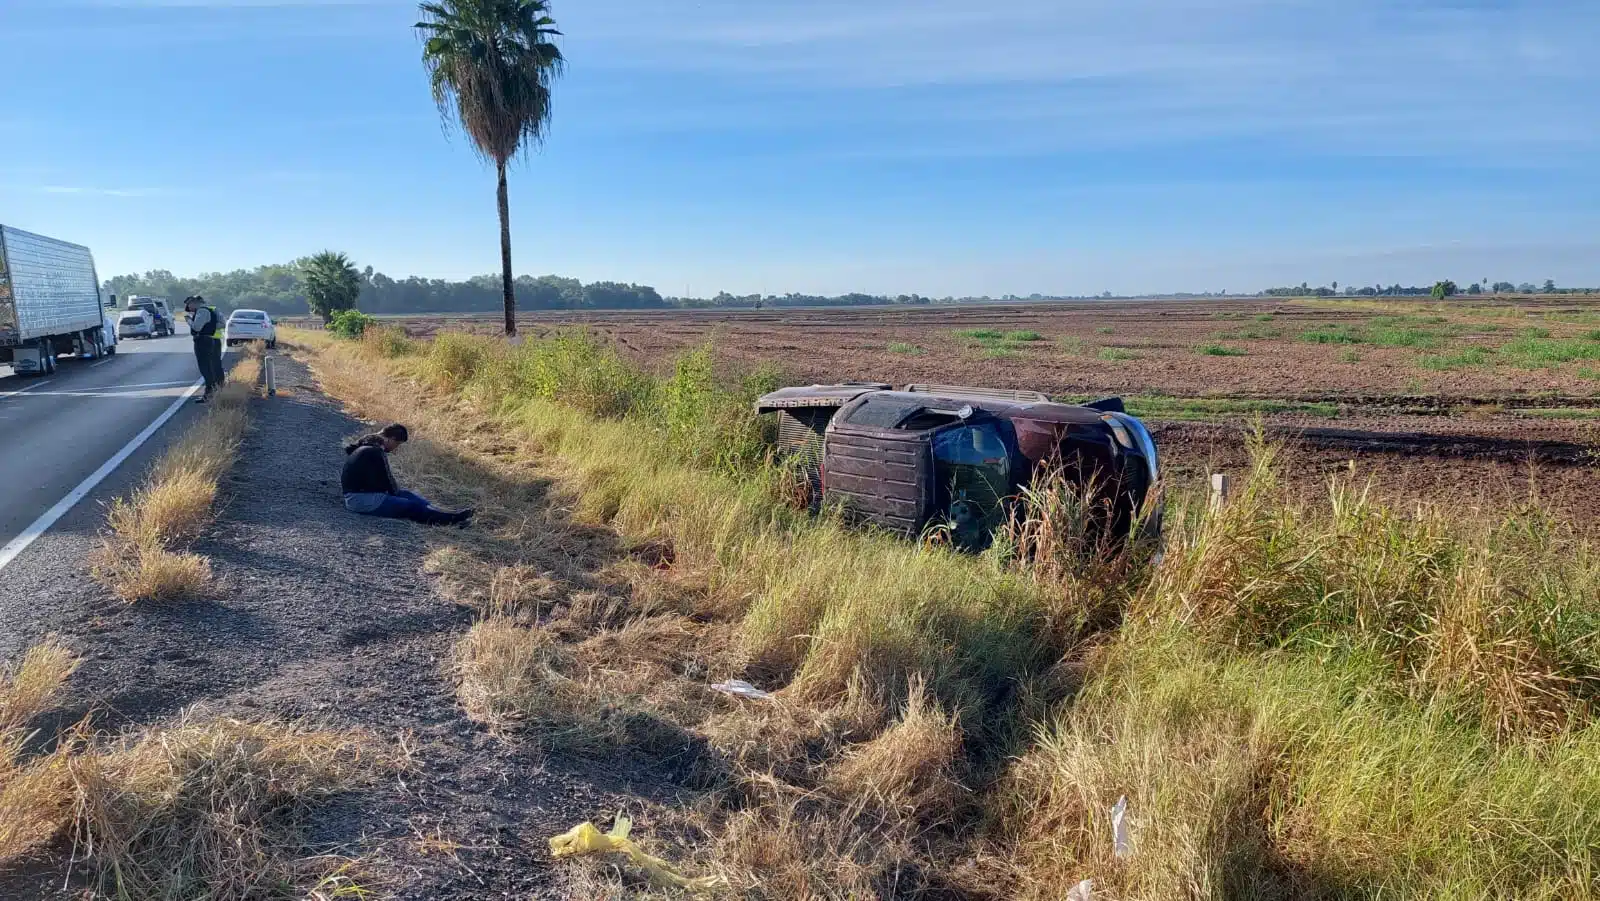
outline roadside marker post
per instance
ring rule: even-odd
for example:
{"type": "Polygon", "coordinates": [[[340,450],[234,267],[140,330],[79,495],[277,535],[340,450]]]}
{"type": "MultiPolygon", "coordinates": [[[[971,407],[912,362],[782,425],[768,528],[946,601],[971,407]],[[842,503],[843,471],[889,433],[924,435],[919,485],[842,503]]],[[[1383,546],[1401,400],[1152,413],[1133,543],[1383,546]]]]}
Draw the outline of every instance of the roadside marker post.
{"type": "Polygon", "coordinates": [[[264,370],[265,383],[268,397],[275,396],[276,392],[275,381],[275,376],[274,357],[270,355],[265,357],[264,370]]]}
{"type": "Polygon", "coordinates": [[[1227,474],[1215,473],[1211,477],[1211,493],[1210,502],[1213,510],[1220,509],[1226,502],[1231,486],[1231,479],[1227,474]]]}

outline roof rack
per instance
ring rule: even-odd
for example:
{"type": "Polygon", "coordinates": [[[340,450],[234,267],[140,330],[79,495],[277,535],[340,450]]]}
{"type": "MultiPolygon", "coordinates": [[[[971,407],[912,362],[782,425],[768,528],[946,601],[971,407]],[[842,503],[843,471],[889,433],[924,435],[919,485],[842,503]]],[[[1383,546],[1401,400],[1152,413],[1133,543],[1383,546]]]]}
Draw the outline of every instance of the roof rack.
{"type": "Polygon", "coordinates": [[[1050,402],[1045,394],[1035,391],[980,388],[939,385],[914,384],[906,386],[904,390],[910,393],[920,393],[955,398],[1000,400],[1024,403],[1039,403],[1050,402]]]}

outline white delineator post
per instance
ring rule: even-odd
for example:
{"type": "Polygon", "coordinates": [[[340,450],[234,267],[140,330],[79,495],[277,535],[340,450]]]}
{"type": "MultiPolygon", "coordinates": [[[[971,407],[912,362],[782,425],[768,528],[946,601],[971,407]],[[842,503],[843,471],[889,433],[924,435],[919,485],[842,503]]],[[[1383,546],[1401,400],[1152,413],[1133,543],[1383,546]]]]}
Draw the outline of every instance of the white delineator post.
{"type": "Polygon", "coordinates": [[[1213,510],[1220,509],[1226,502],[1231,486],[1231,479],[1227,474],[1215,473],[1211,477],[1211,490],[1210,503],[1213,510]]]}
{"type": "Polygon", "coordinates": [[[275,384],[275,377],[274,356],[270,355],[265,356],[264,365],[264,374],[267,396],[275,396],[276,391],[275,384]]]}

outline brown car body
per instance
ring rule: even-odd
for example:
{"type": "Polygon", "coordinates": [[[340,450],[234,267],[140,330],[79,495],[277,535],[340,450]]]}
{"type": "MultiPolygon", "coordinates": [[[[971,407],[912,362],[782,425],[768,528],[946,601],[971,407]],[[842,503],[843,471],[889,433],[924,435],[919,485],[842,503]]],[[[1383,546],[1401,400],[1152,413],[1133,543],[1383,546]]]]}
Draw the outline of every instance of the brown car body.
{"type": "Polygon", "coordinates": [[[993,530],[1011,510],[1011,501],[1044,470],[1056,470],[1091,496],[1106,514],[1105,523],[1117,540],[1125,537],[1156,486],[1159,470],[1155,445],[1141,422],[1124,412],[1120,399],[1111,398],[1088,405],[1054,403],[1040,393],[912,384],[901,390],[880,382],[784,388],[760,398],[756,411],[779,416],[779,454],[806,475],[814,508],[838,508],[852,521],[915,537],[933,525],[950,525],[958,546],[977,547],[987,544],[993,530]]]}

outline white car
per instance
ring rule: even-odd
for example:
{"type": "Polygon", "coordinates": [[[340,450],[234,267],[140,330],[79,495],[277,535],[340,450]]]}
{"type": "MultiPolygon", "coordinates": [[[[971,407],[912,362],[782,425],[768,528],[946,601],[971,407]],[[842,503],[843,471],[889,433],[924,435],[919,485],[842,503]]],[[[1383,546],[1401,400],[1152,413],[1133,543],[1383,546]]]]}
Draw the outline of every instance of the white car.
{"type": "Polygon", "coordinates": [[[264,341],[268,347],[275,347],[277,338],[275,325],[268,314],[259,310],[240,309],[233,311],[226,321],[224,333],[224,343],[228,346],[254,341],[264,341]]]}
{"type": "Polygon", "coordinates": [[[116,332],[119,338],[131,338],[138,337],[149,338],[154,336],[156,330],[154,319],[150,313],[143,309],[128,309],[121,312],[118,318],[116,326],[116,332]]]}

